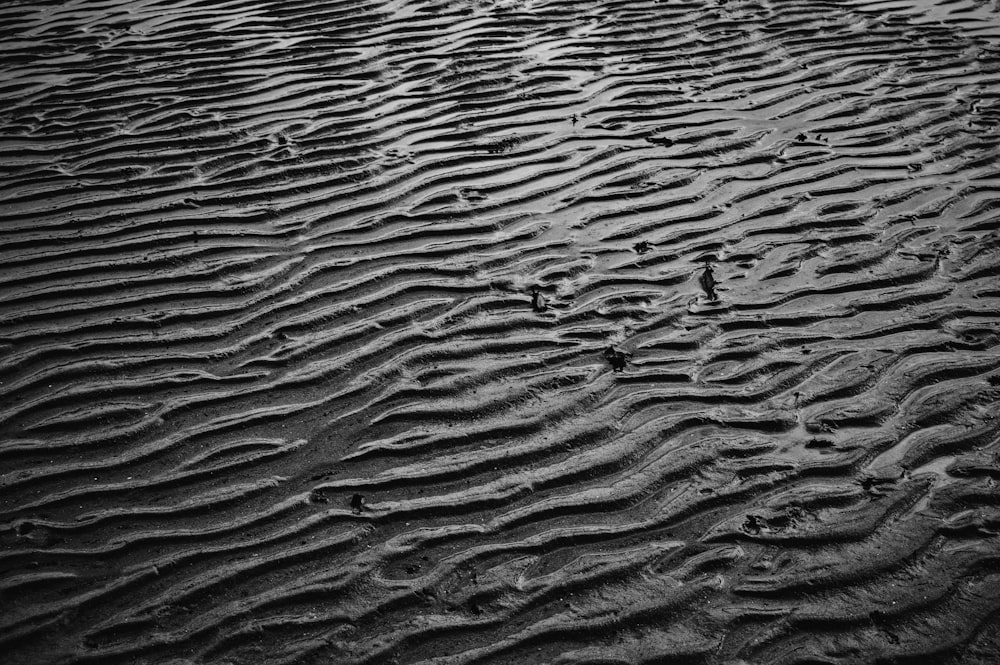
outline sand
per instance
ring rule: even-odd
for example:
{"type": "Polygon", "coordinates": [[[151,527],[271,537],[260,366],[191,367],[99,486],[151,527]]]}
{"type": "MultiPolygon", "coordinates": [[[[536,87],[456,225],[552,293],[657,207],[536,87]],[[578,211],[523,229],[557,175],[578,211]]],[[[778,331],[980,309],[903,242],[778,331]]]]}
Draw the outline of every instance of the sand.
{"type": "Polygon", "coordinates": [[[1000,4],[992,0],[699,1],[115,0],[102,2],[7,2],[0,10],[0,651],[4,665],[95,664],[745,664],[1000,663],[1000,4]]]}

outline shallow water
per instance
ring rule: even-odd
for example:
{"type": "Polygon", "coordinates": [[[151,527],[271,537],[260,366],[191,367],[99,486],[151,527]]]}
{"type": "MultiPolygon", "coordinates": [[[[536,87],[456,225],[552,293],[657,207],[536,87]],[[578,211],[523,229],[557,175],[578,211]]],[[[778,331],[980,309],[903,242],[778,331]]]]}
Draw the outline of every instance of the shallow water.
{"type": "Polygon", "coordinates": [[[11,663],[925,663],[993,663],[998,661],[1000,416],[1000,6],[995,2],[492,2],[13,2],[0,9],[0,588],[0,646],[11,663]]]}

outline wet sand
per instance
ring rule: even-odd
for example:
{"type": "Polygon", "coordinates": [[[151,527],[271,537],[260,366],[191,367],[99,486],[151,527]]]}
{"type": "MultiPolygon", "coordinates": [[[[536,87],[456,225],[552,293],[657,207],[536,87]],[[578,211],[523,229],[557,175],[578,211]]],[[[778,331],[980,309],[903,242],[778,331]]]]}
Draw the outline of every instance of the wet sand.
{"type": "Polygon", "coordinates": [[[6,664],[191,664],[851,664],[1000,663],[1000,4],[993,1],[509,1],[191,2],[11,2],[0,8],[0,575],[0,651],[6,664]]]}

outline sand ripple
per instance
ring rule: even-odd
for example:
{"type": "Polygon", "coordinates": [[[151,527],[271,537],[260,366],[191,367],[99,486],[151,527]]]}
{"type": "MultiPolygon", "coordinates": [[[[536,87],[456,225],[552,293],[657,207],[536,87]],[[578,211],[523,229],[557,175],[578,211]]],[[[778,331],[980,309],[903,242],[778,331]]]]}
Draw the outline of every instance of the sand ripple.
{"type": "Polygon", "coordinates": [[[559,663],[995,663],[1000,656],[1000,330],[1000,7],[994,2],[534,0],[9,2],[0,12],[0,280],[0,648],[9,663],[559,663]]]}

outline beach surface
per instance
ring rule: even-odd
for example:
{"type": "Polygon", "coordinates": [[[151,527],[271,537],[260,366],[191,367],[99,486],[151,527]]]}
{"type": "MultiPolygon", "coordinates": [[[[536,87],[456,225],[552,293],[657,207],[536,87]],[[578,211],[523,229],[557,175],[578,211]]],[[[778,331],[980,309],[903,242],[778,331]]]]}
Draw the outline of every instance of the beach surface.
{"type": "Polygon", "coordinates": [[[0,6],[0,659],[6,665],[266,665],[997,664],[1000,655],[1000,1],[236,0],[12,2],[0,6]]]}

